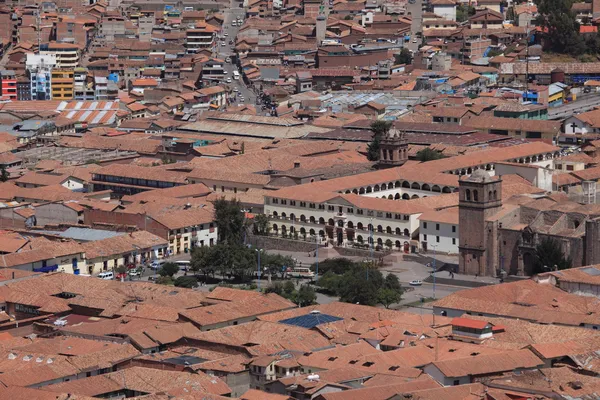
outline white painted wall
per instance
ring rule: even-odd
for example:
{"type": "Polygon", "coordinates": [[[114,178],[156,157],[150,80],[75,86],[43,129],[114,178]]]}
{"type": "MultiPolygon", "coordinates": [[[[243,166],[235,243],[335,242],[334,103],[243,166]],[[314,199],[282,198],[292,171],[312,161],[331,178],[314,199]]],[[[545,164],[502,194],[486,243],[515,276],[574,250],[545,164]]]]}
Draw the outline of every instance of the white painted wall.
{"type": "Polygon", "coordinates": [[[454,5],[434,5],[433,10],[434,13],[448,20],[456,21],[456,6],[454,5]]]}
{"type": "Polygon", "coordinates": [[[428,252],[434,251],[432,246],[438,246],[434,249],[438,252],[453,254],[458,254],[459,238],[459,229],[458,225],[430,221],[420,220],[419,239],[419,243],[422,249],[423,247],[422,242],[427,242],[428,252]]]}

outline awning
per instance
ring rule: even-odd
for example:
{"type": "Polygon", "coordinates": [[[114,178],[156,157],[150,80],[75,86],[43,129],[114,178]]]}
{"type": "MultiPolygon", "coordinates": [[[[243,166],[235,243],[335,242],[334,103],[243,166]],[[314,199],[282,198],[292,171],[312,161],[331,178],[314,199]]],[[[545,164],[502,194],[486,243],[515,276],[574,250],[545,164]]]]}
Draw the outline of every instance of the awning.
{"type": "Polygon", "coordinates": [[[46,266],[41,268],[36,269],[35,267],[33,270],[33,272],[45,272],[43,273],[52,272],[58,270],[58,265],[54,265],[50,266],[46,266]]]}

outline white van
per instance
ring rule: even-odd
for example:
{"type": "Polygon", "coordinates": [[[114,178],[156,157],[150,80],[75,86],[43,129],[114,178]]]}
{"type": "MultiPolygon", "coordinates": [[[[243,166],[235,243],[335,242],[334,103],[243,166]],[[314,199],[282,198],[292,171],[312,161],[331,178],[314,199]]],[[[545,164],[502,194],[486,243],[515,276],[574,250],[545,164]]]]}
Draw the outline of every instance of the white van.
{"type": "Polygon", "coordinates": [[[189,271],[191,264],[191,262],[189,261],[177,261],[175,262],[179,267],[180,271],[189,271]]]}
{"type": "Polygon", "coordinates": [[[165,262],[164,260],[153,260],[150,266],[151,269],[156,269],[156,270],[160,269],[165,262]]]}
{"type": "Polygon", "coordinates": [[[98,273],[98,278],[106,280],[110,280],[114,279],[114,273],[112,272],[103,272],[99,274],[98,273]]]}

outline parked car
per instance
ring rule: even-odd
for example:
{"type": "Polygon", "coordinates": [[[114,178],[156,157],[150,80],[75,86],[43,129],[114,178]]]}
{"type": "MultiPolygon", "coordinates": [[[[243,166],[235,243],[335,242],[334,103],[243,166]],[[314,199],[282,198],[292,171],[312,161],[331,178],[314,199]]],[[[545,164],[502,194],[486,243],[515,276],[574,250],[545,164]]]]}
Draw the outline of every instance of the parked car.
{"type": "Polygon", "coordinates": [[[420,286],[422,285],[422,281],[420,280],[413,280],[408,283],[412,286],[420,286]]]}
{"type": "Polygon", "coordinates": [[[140,272],[137,270],[133,270],[129,271],[128,275],[131,277],[137,277],[141,276],[140,272]]]}
{"type": "Polygon", "coordinates": [[[100,272],[102,273],[98,274],[98,278],[106,280],[110,280],[114,279],[114,273],[110,271],[108,272],[100,272]]]}

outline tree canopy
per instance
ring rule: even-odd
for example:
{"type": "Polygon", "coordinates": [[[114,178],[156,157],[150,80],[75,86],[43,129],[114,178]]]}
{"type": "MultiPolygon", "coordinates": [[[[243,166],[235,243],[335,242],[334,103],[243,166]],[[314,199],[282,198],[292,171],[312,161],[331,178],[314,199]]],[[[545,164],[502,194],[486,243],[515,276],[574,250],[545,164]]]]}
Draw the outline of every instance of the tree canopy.
{"type": "Polygon", "coordinates": [[[0,182],[5,182],[9,179],[10,175],[4,165],[3,165],[1,166],[0,167],[0,182]]]}
{"type": "Polygon", "coordinates": [[[536,25],[542,28],[544,42],[546,49],[559,53],[568,53],[574,55],[578,55],[583,54],[586,50],[584,40],[579,32],[579,24],[572,9],[573,0],[535,0],[539,14],[535,21],[536,25]]]}
{"type": "Polygon", "coordinates": [[[241,203],[237,200],[227,200],[224,198],[214,201],[214,216],[218,231],[218,242],[221,243],[238,244],[242,242],[245,228],[245,216],[242,210],[241,203]]]}
{"type": "Polygon", "coordinates": [[[164,264],[163,264],[159,271],[159,274],[164,277],[173,277],[179,270],[179,266],[176,264],[172,262],[168,262],[164,264]]]}
{"type": "Polygon", "coordinates": [[[395,60],[396,64],[411,64],[412,60],[412,55],[409,49],[405,48],[402,48],[401,52],[395,55],[395,60]]]}
{"type": "Polygon", "coordinates": [[[440,152],[436,150],[427,147],[417,152],[416,157],[416,159],[423,162],[428,161],[436,160],[439,159],[444,158],[444,155],[440,152]]]}
{"type": "Polygon", "coordinates": [[[192,271],[202,273],[206,276],[218,273],[223,276],[236,277],[242,280],[250,280],[257,268],[257,254],[254,250],[240,244],[219,244],[210,247],[204,246],[192,249],[191,266],[192,271]]]}
{"type": "MultiPolygon", "coordinates": [[[[339,296],[340,301],[373,306],[380,303],[387,307],[400,301],[402,292],[400,283],[395,275],[389,274],[384,278],[381,272],[376,269],[369,263],[356,263],[351,261],[347,269],[339,274],[334,273],[335,267],[329,267],[316,284],[326,293],[339,296]]],[[[337,265],[342,265],[338,261],[337,265]]]]}
{"type": "Polygon", "coordinates": [[[556,267],[559,270],[568,269],[572,267],[572,260],[564,255],[559,242],[551,238],[544,238],[536,247],[535,252],[534,273],[540,273],[552,270],[556,267]]]}
{"type": "Polygon", "coordinates": [[[367,149],[367,159],[370,161],[379,161],[380,144],[381,138],[385,136],[390,130],[392,126],[392,122],[388,121],[378,120],[372,123],[370,127],[373,133],[372,141],[368,144],[367,149]]]}

